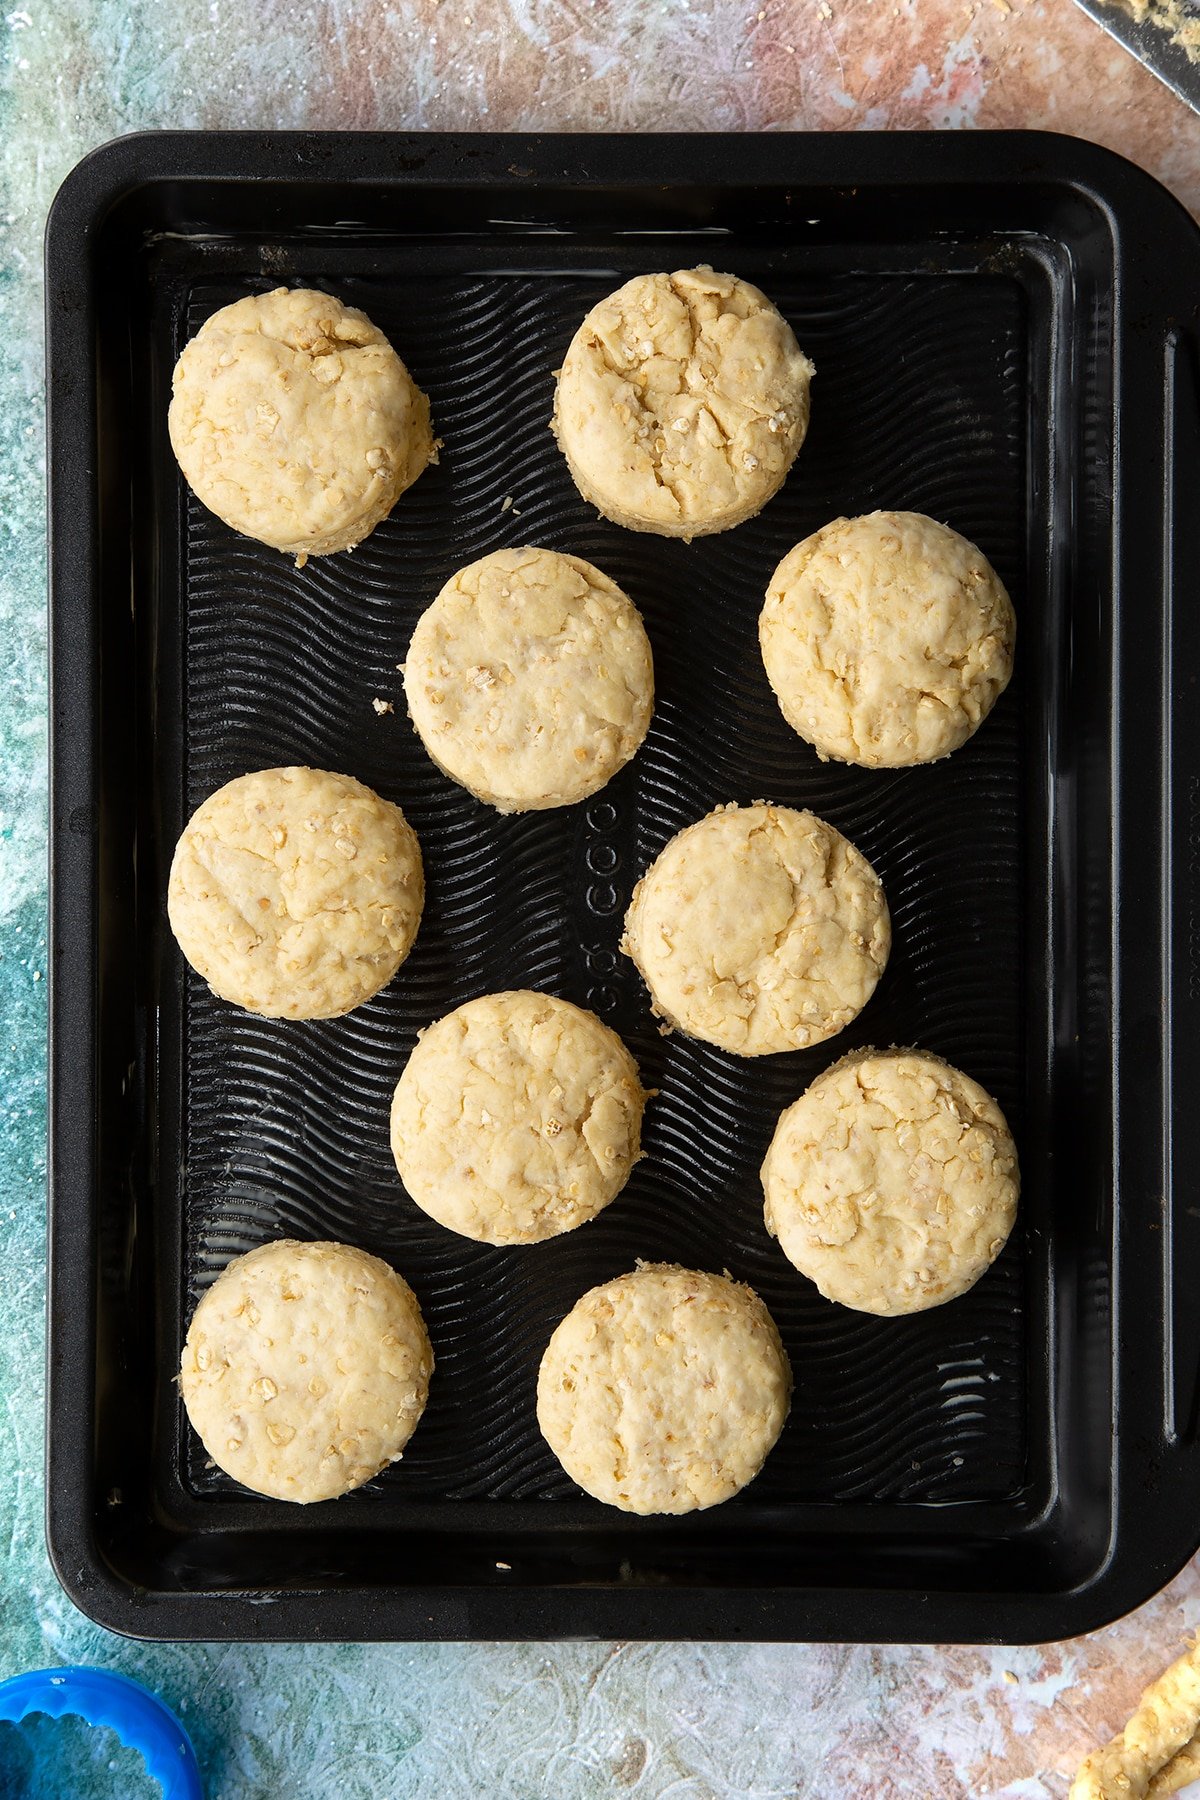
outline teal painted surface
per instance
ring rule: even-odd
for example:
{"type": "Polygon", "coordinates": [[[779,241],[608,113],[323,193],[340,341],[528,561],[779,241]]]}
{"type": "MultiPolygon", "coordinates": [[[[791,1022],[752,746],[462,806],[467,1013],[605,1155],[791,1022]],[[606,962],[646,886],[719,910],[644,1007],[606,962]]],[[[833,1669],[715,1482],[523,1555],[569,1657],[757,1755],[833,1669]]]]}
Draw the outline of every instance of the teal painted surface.
{"type": "MultiPolygon", "coordinates": [[[[139,1646],[89,1625],[58,1589],[42,1544],[46,724],[40,248],[44,215],[59,179],[89,147],[137,127],[428,125],[504,126],[818,123],[845,116],[842,56],[831,75],[829,7],[789,0],[779,31],[812,98],[766,116],[748,45],[761,45],[766,7],[694,0],[393,0],[232,5],[229,0],[30,0],[0,20],[0,841],[0,1665],[0,1676],[55,1661],[95,1661],[146,1680],[179,1711],[193,1736],[213,1800],[469,1800],[576,1800],[621,1793],[663,1800],[833,1800],[905,1795],[1040,1800],[1066,1795],[1067,1773],[1092,1738],[1122,1723],[1139,1684],[1179,1649],[1183,1628],[1200,1623],[1200,1588],[1194,1568],[1128,1626],[1081,1646],[1002,1652],[817,1647],[623,1646],[139,1646]],[[644,47],[636,83],[616,46],[637,32],[644,47]]],[[[35,1786],[24,1742],[0,1734],[0,1800],[51,1792],[77,1800],[140,1796],[138,1778],[105,1743],[87,1758],[47,1727],[31,1733],[71,1776],[35,1786]]],[[[927,10],[962,33],[960,0],[936,0],[927,10]]],[[[970,32],[952,46],[962,67],[970,32]]]]}

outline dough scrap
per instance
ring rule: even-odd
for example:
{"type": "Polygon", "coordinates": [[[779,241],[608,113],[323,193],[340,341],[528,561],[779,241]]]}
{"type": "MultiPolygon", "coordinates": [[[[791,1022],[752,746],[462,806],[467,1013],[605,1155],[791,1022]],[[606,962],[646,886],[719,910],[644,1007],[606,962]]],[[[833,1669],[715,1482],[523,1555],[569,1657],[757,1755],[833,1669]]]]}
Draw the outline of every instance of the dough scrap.
{"type": "Polygon", "coordinates": [[[650,989],[655,1011],[688,1034],[743,1056],[758,1056],[817,1044],[844,1028],[866,1005],[886,964],[891,942],[890,920],[880,881],[866,858],[835,829],[810,813],[759,803],[748,807],[722,806],[672,839],[634,889],[621,948],[632,958],[650,989]]]}
{"type": "Polygon", "coordinates": [[[761,1169],[767,1229],[796,1268],[812,1279],[825,1298],[866,1313],[889,1316],[918,1312],[944,1303],[967,1291],[993,1262],[1007,1240],[1016,1215],[1019,1181],[1016,1148],[1000,1108],[978,1083],[932,1054],[908,1049],[851,1052],[825,1072],[781,1116],[761,1169]]]}
{"type": "Polygon", "coordinates": [[[186,480],[199,500],[233,529],[300,558],[352,548],[372,531],[436,455],[427,400],[382,332],[361,312],[320,291],[282,289],[246,297],[215,312],[186,345],[175,367],[168,423],[172,446],[186,480]]]}
{"type": "Polygon", "coordinates": [[[640,1129],[645,1100],[636,1063],[620,1038],[593,1014],[551,995],[522,990],[484,995],[454,1010],[422,1032],[396,1087],[391,1112],[391,1144],[400,1178],[413,1201],[441,1224],[467,1237],[494,1244],[536,1243],[573,1229],[594,1217],[618,1195],[640,1155],[640,1129]]]}
{"type": "Polygon", "coordinates": [[[542,1433],[570,1477],[589,1494],[626,1512],[679,1514],[715,1505],[739,1491],[758,1473],[780,1433],[790,1407],[791,1371],[773,1319],[753,1290],[728,1278],[663,1264],[642,1266],[583,1295],[552,1335],[539,1369],[536,1412],[542,1433]]]}
{"type": "Polygon", "coordinates": [[[418,842],[400,809],[349,776],[301,767],[257,771],[233,780],[202,803],[185,828],[174,854],[168,889],[169,921],[185,957],[218,996],[259,1015],[297,1019],[338,1017],[368,999],[391,980],[412,947],[424,906],[423,866],[418,842]]]}
{"type": "Polygon", "coordinates": [[[278,1240],[232,1260],[202,1297],[189,1326],[181,1361],[180,1388],[189,1418],[213,1461],[232,1478],[257,1493],[302,1504],[333,1498],[361,1485],[400,1457],[426,1404],[433,1355],[418,1304],[409,1287],[388,1264],[358,1249],[338,1243],[278,1240]]]}
{"type": "Polygon", "coordinates": [[[1200,1779],[1200,1733],[1198,1733],[1153,1776],[1146,1791],[1150,1800],[1162,1800],[1200,1779]]]}
{"type": "Polygon", "coordinates": [[[983,554],[959,534],[920,513],[883,511],[852,519],[839,518],[796,545],[774,570],[759,621],[760,645],[767,675],[787,721],[822,757],[867,767],[899,767],[939,760],[963,744],[986,718],[1012,674],[1016,621],[1009,594],[983,554]]]}
{"type": "Polygon", "coordinates": [[[781,487],[807,431],[813,365],[801,351],[788,324],[759,288],[703,265],[695,269],[638,276],[589,311],[570,344],[559,375],[554,410],[554,430],[581,495],[610,519],[627,528],[686,538],[725,530],[755,515],[781,487]]]}
{"type": "Polygon", "coordinates": [[[1195,1645],[1144,1690],[1138,1708],[1122,1732],[1084,1760],[1071,1786],[1069,1800],[1144,1800],[1172,1794],[1200,1776],[1200,1645],[1195,1645]]]}
{"type": "Polygon", "coordinates": [[[653,706],[653,665],[649,643],[636,607],[614,583],[584,559],[540,548],[497,551],[455,574],[416,624],[404,667],[405,690],[412,721],[433,761],[449,776],[504,813],[569,805],[597,791],[634,755],[646,734],[653,706]]]}

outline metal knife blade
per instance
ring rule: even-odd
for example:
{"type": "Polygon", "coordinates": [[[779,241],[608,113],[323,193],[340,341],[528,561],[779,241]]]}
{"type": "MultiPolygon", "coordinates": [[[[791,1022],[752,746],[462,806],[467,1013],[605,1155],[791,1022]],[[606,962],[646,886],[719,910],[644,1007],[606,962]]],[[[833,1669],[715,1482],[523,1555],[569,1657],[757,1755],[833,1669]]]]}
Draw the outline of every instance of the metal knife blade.
{"type": "MultiPolygon", "coordinates": [[[[1184,48],[1173,40],[1172,26],[1155,17],[1153,8],[1139,20],[1122,0],[1076,0],[1077,4],[1189,105],[1200,113],[1200,62],[1193,62],[1184,48]]],[[[1200,25],[1200,0],[1176,0],[1179,20],[1200,25]]],[[[1200,54],[1200,43],[1195,51],[1200,54]]]]}

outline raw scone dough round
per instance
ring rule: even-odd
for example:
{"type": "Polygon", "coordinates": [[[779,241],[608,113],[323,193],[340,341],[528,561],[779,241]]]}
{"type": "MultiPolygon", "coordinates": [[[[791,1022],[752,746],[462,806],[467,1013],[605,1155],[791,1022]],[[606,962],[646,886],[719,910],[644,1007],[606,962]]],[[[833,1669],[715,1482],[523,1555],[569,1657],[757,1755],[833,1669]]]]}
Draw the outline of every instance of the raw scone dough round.
{"type": "Polygon", "coordinates": [[[191,1422],[213,1461],[234,1479],[258,1493],[300,1503],[331,1499],[363,1484],[399,1458],[424,1410],[434,1360],[419,1306],[408,1285],[389,1265],[361,1250],[337,1243],[279,1240],[238,1257],[225,1268],[195,1308],[181,1360],[180,1389],[191,1422]]]}
{"type": "Polygon", "coordinates": [[[185,957],[218,996],[257,1014],[296,1019],[329,1018],[349,1012],[389,982],[411,949],[421,917],[425,890],[420,845],[400,809],[349,776],[301,767],[259,771],[235,779],[205,800],[193,815],[176,846],[168,887],[168,918],[185,957]]]}
{"type": "Polygon", "coordinates": [[[556,390],[554,429],[580,493],[609,519],[628,528],[688,539],[737,525],[756,514],[782,485],[807,431],[812,365],[799,348],[789,324],[759,289],[735,277],[701,268],[636,277],[591,309],[569,345],[556,390]]]}
{"type": "Polygon", "coordinates": [[[939,760],[963,744],[983,722],[1012,675],[1016,622],[1006,589],[982,553],[957,532],[919,513],[882,512],[834,521],[795,546],[774,571],[760,618],[760,642],[766,672],[787,721],[822,757],[868,767],[899,767],[939,760]]]}
{"type": "Polygon", "coordinates": [[[655,1012],[690,1035],[747,1057],[806,1047],[821,1042],[846,1026],[868,1002],[887,961],[891,938],[889,914],[879,879],[862,854],[831,826],[810,813],[760,803],[719,808],[672,839],[634,889],[621,947],[631,956],[651,991],[655,1012]]]}
{"type": "Polygon", "coordinates": [[[381,331],[361,312],[320,291],[282,289],[241,299],[210,316],[186,346],[175,367],[168,425],[171,442],[184,476],[199,500],[235,530],[300,557],[352,548],[370,533],[435,456],[428,402],[381,331]]]}
{"type": "Polygon", "coordinates": [[[978,1083],[934,1055],[910,1049],[864,1050],[848,1055],[817,1079],[781,1117],[762,1167],[766,1225],[790,1260],[827,1298],[860,1311],[889,1316],[921,1311],[953,1299],[970,1288],[997,1257],[1013,1227],[1020,1185],[1016,1149],[1000,1107],[978,1083]]]}
{"type": "Polygon", "coordinates": [[[618,1036],[591,1013],[553,996],[521,990],[484,995],[452,1011],[423,1032],[396,1086],[391,1113],[391,1141],[398,1172],[412,1200],[439,1223],[467,1237],[495,1244],[538,1243],[592,1219],[619,1193],[640,1153],[640,1128],[645,1099],[636,1063],[618,1036]]]}
{"type": "Polygon", "coordinates": [[[572,1480],[596,1498],[631,1513],[684,1513],[724,1502],[756,1476],[780,1433],[790,1407],[791,1371],[773,1319],[753,1290],[728,1278],[669,1265],[645,1265],[584,1294],[554,1332],[540,1364],[536,1411],[543,1435],[572,1480]]]}
{"type": "Polygon", "coordinates": [[[417,623],[406,658],[404,680],[410,715],[431,757],[446,774],[504,813],[569,805],[597,791],[634,755],[645,735],[653,707],[653,668],[650,646],[637,609],[620,589],[591,564],[578,557],[533,548],[497,551],[454,575],[417,623]]]}

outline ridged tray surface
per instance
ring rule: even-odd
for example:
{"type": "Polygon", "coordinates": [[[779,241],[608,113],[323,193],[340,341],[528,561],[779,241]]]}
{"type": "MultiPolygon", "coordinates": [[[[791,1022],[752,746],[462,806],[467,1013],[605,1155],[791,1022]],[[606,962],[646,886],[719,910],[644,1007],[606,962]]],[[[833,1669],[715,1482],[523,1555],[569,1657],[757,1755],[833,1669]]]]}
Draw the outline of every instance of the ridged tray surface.
{"type": "MultiPolygon", "coordinates": [[[[759,1500],[1002,1499],[1022,1484],[1027,1451],[1021,1225],[997,1265],[965,1299],[909,1320],[877,1320],[826,1304],[765,1235],[757,1170],[778,1114],[822,1068],[856,1043],[917,1043],[947,1055],[997,1094],[1021,1142],[1022,657],[1014,683],[978,736],[944,765],[875,773],[824,765],[782,722],[759,661],[756,621],[768,575],[793,542],[838,514],[905,506],[945,519],[984,547],[1023,608],[1026,361],[1022,286],[1004,275],[925,272],[819,279],[741,256],[727,265],[768,287],[817,365],[811,432],[784,492],[748,526],[689,546],[623,531],[600,520],[578,497],[548,430],[555,369],[583,312],[633,267],[560,275],[487,272],[409,285],[298,267],[289,278],[336,291],[384,328],[431,399],[443,455],[358,550],[295,569],[287,558],[239,539],[188,498],[184,563],[186,805],[248,769],[298,762],[350,772],[402,805],[424,848],[429,901],[415,951],[388,990],[344,1020],[302,1025],[256,1019],[216,1001],[189,972],[184,1007],[184,1316],[229,1257],[277,1234],[344,1238],[393,1261],[418,1291],[438,1358],[429,1408],[402,1462],[345,1505],[485,1497],[556,1500],[577,1493],[539,1437],[532,1404],[537,1363],[552,1328],[585,1288],[648,1257],[728,1270],[756,1286],[778,1321],[797,1376],[792,1418],[750,1497],[759,1500]],[[747,1062],[656,1029],[640,980],[616,947],[633,882],[670,836],[720,802],[760,799],[811,808],[841,828],[879,868],[892,909],[896,943],[884,981],[856,1026],[816,1051],[747,1062]],[[558,547],[595,560],[641,607],[654,648],[658,705],[637,760],[592,802],[555,812],[503,819],[439,775],[407,722],[398,671],[416,618],[455,567],[502,546],[558,547]],[[624,1194],[595,1222],[548,1245],[498,1251],[436,1227],[402,1193],[387,1146],[389,1095],[419,1029],[471,995],[516,985],[542,988],[596,1009],[625,1036],[657,1096],[646,1115],[645,1154],[624,1194]]],[[[180,1464],[196,1496],[233,1493],[180,1420],[180,1464]]],[[[254,284],[207,283],[189,291],[186,330],[254,284]]],[[[661,245],[642,266],[665,266],[661,245]]]]}

